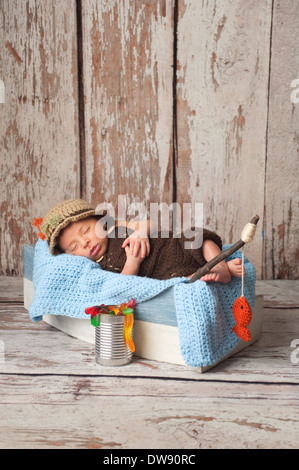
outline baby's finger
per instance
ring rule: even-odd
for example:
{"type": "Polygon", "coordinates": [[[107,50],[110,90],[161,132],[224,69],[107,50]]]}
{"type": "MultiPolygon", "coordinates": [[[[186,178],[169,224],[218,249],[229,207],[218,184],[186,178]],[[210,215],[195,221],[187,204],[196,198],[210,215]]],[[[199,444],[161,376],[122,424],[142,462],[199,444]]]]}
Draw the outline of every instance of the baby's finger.
{"type": "Polygon", "coordinates": [[[130,238],[128,238],[130,237],[126,238],[122,245],[122,248],[124,248],[130,244],[130,238]]]}
{"type": "Polygon", "coordinates": [[[141,248],[141,254],[142,258],[145,258],[149,253],[148,244],[146,240],[145,239],[142,243],[141,248]]]}
{"type": "Polygon", "coordinates": [[[141,245],[141,257],[144,258],[145,258],[146,254],[146,248],[145,243],[142,242],[141,245]]]}
{"type": "Polygon", "coordinates": [[[138,240],[134,240],[133,245],[129,245],[132,246],[132,250],[131,253],[135,256],[137,256],[139,252],[141,244],[140,240],[136,239],[138,240]]]}
{"type": "Polygon", "coordinates": [[[135,240],[131,238],[129,240],[129,244],[128,242],[129,246],[131,255],[135,254],[134,253],[135,240]]]}

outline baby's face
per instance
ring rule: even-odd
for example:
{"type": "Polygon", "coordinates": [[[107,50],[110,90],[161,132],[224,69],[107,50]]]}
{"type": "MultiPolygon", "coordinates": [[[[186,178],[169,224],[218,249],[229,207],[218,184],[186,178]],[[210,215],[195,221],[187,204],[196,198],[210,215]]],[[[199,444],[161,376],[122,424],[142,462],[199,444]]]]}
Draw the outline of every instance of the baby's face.
{"type": "MultiPolygon", "coordinates": [[[[58,243],[62,251],[69,254],[80,256],[84,256],[94,261],[98,260],[107,250],[108,244],[108,239],[103,230],[103,238],[101,238],[96,234],[96,229],[97,219],[93,217],[89,217],[70,224],[64,229],[60,235],[58,243]]],[[[99,235],[99,230],[97,232],[99,235]]]]}

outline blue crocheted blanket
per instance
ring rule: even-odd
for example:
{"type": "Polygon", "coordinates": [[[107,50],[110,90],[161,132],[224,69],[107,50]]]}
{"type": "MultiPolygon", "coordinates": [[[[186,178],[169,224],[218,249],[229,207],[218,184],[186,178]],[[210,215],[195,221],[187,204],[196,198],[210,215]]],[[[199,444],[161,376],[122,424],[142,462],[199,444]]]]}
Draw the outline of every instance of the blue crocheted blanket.
{"type": "MultiPolygon", "coordinates": [[[[197,367],[213,364],[219,360],[235,347],[239,340],[232,329],[235,323],[232,312],[232,306],[235,299],[241,295],[241,278],[233,278],[228,284],[214,283],[206,283],[199,280],[193,283],[187,283],[188,278],[175,278],[167,280],[159,280],[136,276],[130,276],[112,273],[102,270],[99,265],[86,258],[64,254],[53,256],[49,253],[48,246],[45,241],[39,240],[35,248],[33,279],[35,292],[33,301],[29,310],[30,318],[35,322],[42,320],[43,314],[54,314],[86,319],[85,308],[89,306],[104,304],[120,304],[134,298],[137,304],[145,301],[157,295],[166,289],[173,287],[175,306],[179,331],[181,353],[187,365],[197,367]]],[[[245,263],[246,275],[244,279],[244,294],[253,309],[255,297],[255,269],[245,256],[245,263]]],[[[240,252],[236,252],[229,259],[242,256],[240,252]]]]}

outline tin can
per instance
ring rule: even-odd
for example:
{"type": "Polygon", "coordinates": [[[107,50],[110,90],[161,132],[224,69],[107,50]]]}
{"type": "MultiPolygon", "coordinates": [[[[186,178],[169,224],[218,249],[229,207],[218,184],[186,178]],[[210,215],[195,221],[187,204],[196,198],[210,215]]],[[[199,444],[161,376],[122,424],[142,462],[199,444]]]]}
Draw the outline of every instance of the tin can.
{"type": "MultiPolygon", "coordinates": [[[[121,315],[114,315],[100,314],[100,324],[95,329],[95,348],[96,362],[101,365],[108,366],[118,366],[127,364],[131,362],[133,354],[124,339],[124,320],[125,316],[121,315]]],[[[133,335],[133,328],[132,330],[132,337],[133,335]]]]}

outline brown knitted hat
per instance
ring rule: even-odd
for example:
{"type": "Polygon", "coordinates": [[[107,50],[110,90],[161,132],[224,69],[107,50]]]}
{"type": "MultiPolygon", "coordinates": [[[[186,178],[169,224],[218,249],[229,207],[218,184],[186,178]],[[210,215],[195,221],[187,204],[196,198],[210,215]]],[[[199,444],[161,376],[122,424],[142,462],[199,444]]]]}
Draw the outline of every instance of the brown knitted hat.
{"type": "Polygon", "coordinates": [[[62,253],[56,245],[60,232],[68,225],[73,222],[95,215],[95,209],[91,207],[88,203],[80,199],[70,199],[62,202],[52,208],[44,218],[40,226],[41,230],[49,245],[49,250],[52,255],[56,255],[62,253]]]}

